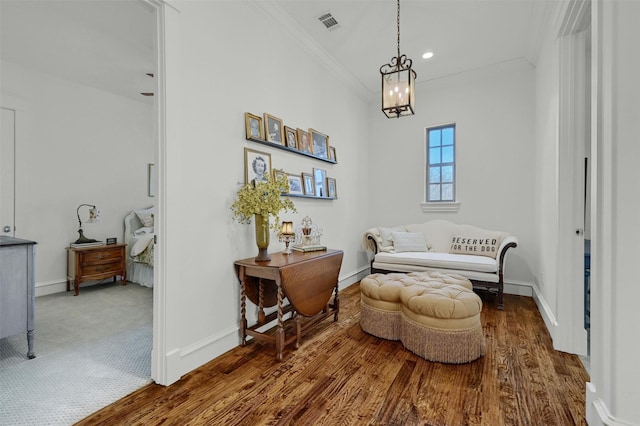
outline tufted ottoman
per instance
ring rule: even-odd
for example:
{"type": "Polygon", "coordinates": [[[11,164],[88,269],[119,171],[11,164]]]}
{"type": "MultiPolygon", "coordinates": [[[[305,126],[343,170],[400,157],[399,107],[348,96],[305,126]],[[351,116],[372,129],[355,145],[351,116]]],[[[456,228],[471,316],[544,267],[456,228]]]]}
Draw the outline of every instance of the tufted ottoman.
{"type": "Polygon", "coordinates": [[[449,363],[463,363],[472,361],[484,355],[485,343],[480,320],[482,301],[472,290],[472,283],[461,275],[429,271],[428,272],[373,274],[366,277],[360,282],[361,294],[361,326],[364,331],[375,336],[391,340],[400,340],[407,349],[428,360],[449,363]]]}

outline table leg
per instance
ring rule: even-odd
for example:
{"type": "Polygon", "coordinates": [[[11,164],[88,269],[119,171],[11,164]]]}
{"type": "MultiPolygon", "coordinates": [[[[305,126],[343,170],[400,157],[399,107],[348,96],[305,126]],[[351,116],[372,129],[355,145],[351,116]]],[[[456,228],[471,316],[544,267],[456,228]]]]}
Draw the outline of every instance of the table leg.
{"type": "Polygon", "coordinates": [[[241,341],[241,345],[244,346],[246,345],[246,330],[247,326],[246,315],[246,290],[244,276],[241,280],[241,305],[240,303],[241,311],[240,333],[241,341]]]}
{"type": "Polygon", "coordinates": [[[338,319],[339,307],[338,287],[338,284],[337,283],[335,288],[334,305],[334,321],[335,323],[338,319]]]}
{"type": "Polygon", "coordinates": [[[77,296],[79,293],[79,279],[78,281],[77,279],[73,281],[74,291],[74,296],[77,296]]]}
{"type": "Polygon", "coordinates": [[[283,301],[283,292],[281,284],[277,283],[278,290],[277,293],[277,328],[275,338],[276,342],[277,360],[282,362],[283,358],[283,351],[285,339],[284,333],[282,305],[283,301]]]}
{"type": "Polygon", "coordinates": [[[258,321],[260,324],[264,324],[266,320],[266,318],[263,306],[264,294],[264,285],[263,280],[261,277],[259,280],[259,292],[258,321]]]}
{"type": "Polygon", "coordinates": [[[29,359],[32,359],[36,357],[33,347],[34,339],[34,330],[28,330],[27,333],[28,348],[28,352],[27,355],[29,359]]]}

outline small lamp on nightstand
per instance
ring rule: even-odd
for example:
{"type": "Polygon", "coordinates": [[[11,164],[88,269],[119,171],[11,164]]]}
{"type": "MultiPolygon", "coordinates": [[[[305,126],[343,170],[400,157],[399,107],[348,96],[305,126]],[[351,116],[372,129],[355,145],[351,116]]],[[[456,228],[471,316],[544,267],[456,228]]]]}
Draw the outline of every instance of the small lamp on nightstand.
{"type": "Polygon", "coordinates": [[[284,254],[291,254],[291,250],[289,246],[290,242],[295,240],[295,234],[293,228],[293,223],[291,222],[283,221],[282,224],[281,230],[279,235],[279,239],[281,242],[285,242],[286,248],[284,254]]]}
{"type": "Polygon", "coordinates": [[[95,243],[99,241],[93,239],[89,239],[85,237],[83,233],[82,222],[80,218],[79,211],[81,207],[85,206],[90,207],[89,214],[89,219],[84,223],[94,223],[99,222],[100,218],[100,212],[95,205],[85,204],[80,204],[77,209],[77,216],[79,224],[79,228],[78,232],[80,237],[73,244],[80,244],[95,243]]]}

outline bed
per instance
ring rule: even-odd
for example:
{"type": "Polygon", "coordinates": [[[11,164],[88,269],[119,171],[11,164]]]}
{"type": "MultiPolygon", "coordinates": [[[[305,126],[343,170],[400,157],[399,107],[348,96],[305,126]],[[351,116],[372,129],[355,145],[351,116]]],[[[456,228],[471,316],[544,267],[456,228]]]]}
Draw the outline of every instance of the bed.
{"type": "Polygon", "coordinates": [[[146,287],[153,287],[153,262],[154,240],[155,236],[154,229],[154,207],[150,207],[145,209],[133,210],[124,218],[124,241],[127,245],[126,250],[126,261],[127,281],[139,284],[146,287]]]}

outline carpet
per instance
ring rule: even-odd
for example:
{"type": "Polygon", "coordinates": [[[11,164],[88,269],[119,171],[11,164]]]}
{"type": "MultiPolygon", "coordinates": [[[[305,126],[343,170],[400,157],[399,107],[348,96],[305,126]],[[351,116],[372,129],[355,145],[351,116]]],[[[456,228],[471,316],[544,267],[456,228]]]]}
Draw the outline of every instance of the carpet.
{"type": "Polygon", "coordinates": [[[27,346],[25,334],[0,339],[0,425],[69,425],[151,382],[150,373],[152,338],[152,290],[132,283],[122,287],[119,283],[108,283],[81,288],[79,296],[63,293],[36,298],[35,359],[29,360],[26,356],[27,346]]]}

